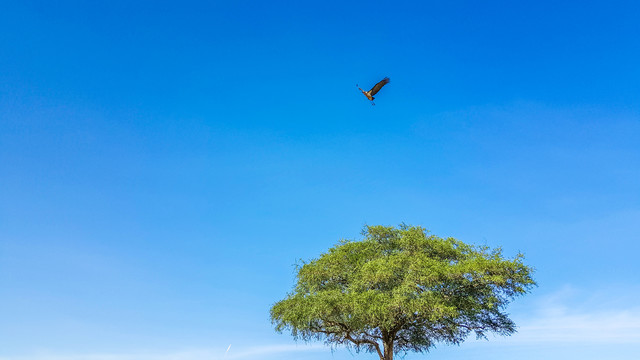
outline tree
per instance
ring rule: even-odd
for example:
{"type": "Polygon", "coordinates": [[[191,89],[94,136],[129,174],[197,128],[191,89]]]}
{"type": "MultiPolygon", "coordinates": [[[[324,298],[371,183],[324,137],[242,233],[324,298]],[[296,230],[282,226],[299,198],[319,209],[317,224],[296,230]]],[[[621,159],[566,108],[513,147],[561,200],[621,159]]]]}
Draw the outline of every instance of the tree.
{"type": "Polygon", "coordinates": [[[450,237],[445,239],[429,234],[424,228],[404,225],[398,227],[366,226],[363,230],[364,239],[360,241],[342,240],[318,258],[298,266],[297,283],[293,291],[284,299],[274,304],[269,313],[277,331],[290,330],[294,338],[307,341],[324,339],[328,344],[345,346],[378,354],[381,360],[392,360],[395,354],[411,351],[426,352],[437,343],[460,344],[472,332],[481,339],[491,332],[507,336],[515,332],[515,325],[503,310],[514,297],[527,293],[535,283],[531,276],[533,269],[523,264],[523,254],[518,254],[512,259],[503,258],[501,249],[469,245],[450,237]]]}

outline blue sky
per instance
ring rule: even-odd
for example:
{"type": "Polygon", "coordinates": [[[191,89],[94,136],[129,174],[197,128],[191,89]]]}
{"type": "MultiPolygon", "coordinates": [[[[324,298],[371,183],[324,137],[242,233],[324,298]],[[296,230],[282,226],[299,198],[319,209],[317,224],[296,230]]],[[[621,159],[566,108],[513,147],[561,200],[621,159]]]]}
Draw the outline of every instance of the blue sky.
{"type": "Polygon", "coordinates": [[[297,344],[286,334],[276,334],[269,321],[268,308],[292,289],[296,259],[312,259],[342,238],[357,239],[363,225],[409,223],[471,243],[502,247],[509,257],[523,251],[540,286],[508,308],[521,331],[514,336],[478,342],[472,339],[460,347],[440,346],[427,355],[432,359],[602,359],[633,359],[640,341],[639,268],[640,234],[640,5],[632,1],[441,2],[407,1],[325,2],[235,0],[223,2],[36,2],[0,2],[0,360],[179,360],[230,359],[375,359],[374,354],[357,354],[316,344],[297,344]],[[354,85],[371,86],[386,75],[392,78],[372,107],[354,85]]]}

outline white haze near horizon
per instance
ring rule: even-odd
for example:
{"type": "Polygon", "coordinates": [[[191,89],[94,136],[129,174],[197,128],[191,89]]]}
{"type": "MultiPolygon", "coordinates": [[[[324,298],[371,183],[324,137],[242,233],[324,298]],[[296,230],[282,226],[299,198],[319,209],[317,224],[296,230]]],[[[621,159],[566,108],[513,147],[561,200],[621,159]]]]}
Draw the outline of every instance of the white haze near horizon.
{"type": "MultiPolygon", "coordinates": [[[[517,334],[507,337],[488,336],[490,341],[470,339],[460,346],[439,346],[427,354],[407,354],[404,358],[408,360],[421,358],[440,359],[463,359],[472,356],[476,358],[510,359],[517,355],[519,359],[540,359],[551,360],[571,358],[585,360],[605,357],[610,360],[631,360],[628,354],[640,345],[640,306],[623,306],[615,304],[594,305],[602,302],[603,293],[585,298],[584,293],[570,287],[566,287],[553,294],[538,298],[534,315],[516,314],[513,318],[519,326],[517,334]],[[583,297],[583,301],[579,305],[572,301],[576,297],[583,297]]],[[[229,344],[225,345],[161,352],[146,351],[82,353],[78,354],[41,351],[37,353],[8,356],[0,356],[0,360],[183,360],[302,359],[378,359],[375,354],[359,353],[341,348],[332,349],[320,342],[306,344],[301,342],[265,345],[234,344],[226,354],[229,344]]]]}

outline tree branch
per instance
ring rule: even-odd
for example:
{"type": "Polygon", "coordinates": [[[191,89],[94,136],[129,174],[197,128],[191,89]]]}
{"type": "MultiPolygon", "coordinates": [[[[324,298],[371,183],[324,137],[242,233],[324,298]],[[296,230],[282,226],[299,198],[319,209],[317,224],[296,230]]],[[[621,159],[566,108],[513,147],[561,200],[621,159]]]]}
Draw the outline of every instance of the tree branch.
{"type": "MultiPolygon", "coordinates": [[[[352,342],[357,346],[364,344],[368,344],[373,346],[382,360],[384,359],[384,356],[377,341],[369,339],[363,338],[355,338],[351,335],[351,331],[348,326],[339,322],[331,321],[324,321],[329,325],[333,326],[337,326],[343,329],[344,333],[344,339],[348,340],[352,342]]],[[[326,334],[329,333],[333,334],[337,334],[336,332],[332,332],[320,331],[326,334]]],[[[363,335],[370,336],[365,331],[363,335]]]]}
{"type": "Polygon", "coordinates": [[[373,345],[375,348],[381,360],[384,360],[384,357],[381,351],[379,344],[375,341],[367,339],[355,339],[349,334],[351,333],[347,333],[345,337],[347,339],[359,346],[359,345],[363,343],[367,343],[373,345]]]}

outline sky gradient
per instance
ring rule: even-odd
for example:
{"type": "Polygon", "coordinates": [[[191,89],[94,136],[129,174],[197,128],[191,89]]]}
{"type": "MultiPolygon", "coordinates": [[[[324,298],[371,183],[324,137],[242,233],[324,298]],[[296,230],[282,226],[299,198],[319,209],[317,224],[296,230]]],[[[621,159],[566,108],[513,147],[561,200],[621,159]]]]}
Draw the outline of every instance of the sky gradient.
{"type": "Polygon", "coordinates": [[[60,360],[375,359],[375,355],[294,342],[289,335],[275,333],[269,321],[269,307],[293,289],[295,261],[314,258],[343,238],[358,239],[363,225],[408,223],[470,243],[502,246],[507,257],[523,252],[540,286],[508,308],[520,331],[512,337],[470,341],[459,347],[440,346],[425,356],[409,354],[406,359],[599,359],[634,360],[640,343],[640,260],[640,5],[633,1],[483,1],[372,1],[360,2],[246,1],[204,2],[128,1],[90,2],[0,1],[0,360],[60,360]],[[371,106],[355,86],[370,87],[386,75],[391,78],[371,106]]]}

